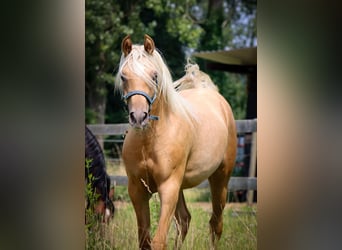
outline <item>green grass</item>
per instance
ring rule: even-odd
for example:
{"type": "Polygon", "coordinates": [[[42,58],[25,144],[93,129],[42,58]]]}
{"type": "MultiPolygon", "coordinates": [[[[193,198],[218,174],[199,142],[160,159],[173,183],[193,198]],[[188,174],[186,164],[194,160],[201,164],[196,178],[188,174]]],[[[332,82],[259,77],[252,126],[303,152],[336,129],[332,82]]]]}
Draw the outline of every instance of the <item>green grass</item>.
{"type": "MultiPolygon", "coordinates": [[[[108,225],[102,225],[99,229],[98,233],[89,238],[95,238],[87,249],[138,249],[138,239],[135,213],[131,203],[124,202],[120,204],[117,201],[117,210],[113,221],[108,225]]],[[[224,210],[224,225],[222,237],[218,243],[217,249],[257,249],[256,231],[257,227],[256,214],[256,206],[250,206],[244,205],[239,207],[230,206],[224,210]]],[[[184,250],[192,249],[205,250],[210,249],[209,222],[211,210],[210,211],[197,203],[189,203],[188,207],[192,217],[188,233],[181,249],[184,250]]],[[[159,207],[156,203],[157,199],[151,198],[151,220],[152,236],[156,228],[158,212],[159,207]]],[[[176,234],[175,225],[173,224],[170,229],[168,244],[168,249],[173,249],[174,241],[176,234]]]]}

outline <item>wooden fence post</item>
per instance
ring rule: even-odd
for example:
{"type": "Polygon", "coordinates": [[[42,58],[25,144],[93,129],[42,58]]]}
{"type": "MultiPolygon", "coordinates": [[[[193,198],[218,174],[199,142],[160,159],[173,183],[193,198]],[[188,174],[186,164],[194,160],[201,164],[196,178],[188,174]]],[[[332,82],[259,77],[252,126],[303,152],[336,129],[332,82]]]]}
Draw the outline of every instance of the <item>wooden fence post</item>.
{"type": "MultiPolygon", "coordinates": [[[[256,169],[256,159],[257,141],[257,133],[255,132],[252,133],[251,148],[250,164],[249,171],[249,177],[255,177],[256,169]]],[[[252,204],[253,202],[254,194],[254,190],[248,190],[247,195],[247,202],[248,204],[252,204]]]]}

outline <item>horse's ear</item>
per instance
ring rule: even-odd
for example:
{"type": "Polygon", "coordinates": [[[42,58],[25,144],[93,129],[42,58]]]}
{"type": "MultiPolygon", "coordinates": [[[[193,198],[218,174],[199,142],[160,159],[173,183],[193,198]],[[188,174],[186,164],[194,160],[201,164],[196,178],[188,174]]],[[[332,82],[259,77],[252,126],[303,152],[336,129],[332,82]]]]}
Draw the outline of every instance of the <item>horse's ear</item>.
{"type": "Polygon", "coordinates": [[[131,52],[132,48],[132,42],[130,36],[131,35],[127,35],[122,41],[121,47],[122,49],[123,54],[124,52],[125,57],[131,52]]]}
{"type": "Polygon", "coordinates": [[[152,54],[155,48],[155,46],[154,42],[152,38],[146,34],[144,36],[144,47],[145,51],[149,53],[150,54],[152,54]]]}

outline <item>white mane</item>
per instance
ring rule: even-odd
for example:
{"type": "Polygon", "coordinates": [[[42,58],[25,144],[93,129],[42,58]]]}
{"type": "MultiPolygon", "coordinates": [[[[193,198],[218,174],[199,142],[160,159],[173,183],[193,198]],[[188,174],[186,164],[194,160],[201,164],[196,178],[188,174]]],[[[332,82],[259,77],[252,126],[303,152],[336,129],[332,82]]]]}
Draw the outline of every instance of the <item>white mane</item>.
{"type": "Polygon", "coordinates": [[[181,91],[186,89],[197,88],[210,88],[214,90],[218,91],[218,87],[216,86],[208,75],[200,70],[198,65],[196,64],[192,64],[189,60],[186,66],[185,65],[185,70],[186,74],[181,78],[178,80],[174,82],[174,87],[177,91],[181,91]]]}

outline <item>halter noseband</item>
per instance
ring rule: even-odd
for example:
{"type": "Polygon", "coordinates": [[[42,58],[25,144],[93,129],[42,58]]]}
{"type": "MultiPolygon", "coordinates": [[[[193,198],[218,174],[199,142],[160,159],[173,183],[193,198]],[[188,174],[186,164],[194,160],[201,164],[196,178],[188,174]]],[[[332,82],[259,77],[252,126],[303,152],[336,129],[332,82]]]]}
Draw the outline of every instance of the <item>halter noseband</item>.
{"type": "Polygon", "coordinates": [[[137,91],[132,91],[127,93],[124,97],[122,98],[126,100],[135,95],[140,95],[144,96],[147,100],[150,106],[152,105],[156,98],[156,94],[155,92],[152,98],[149,95],[143,91],[135,90],[137,91]]]}
{"type": "MultiPolygon", "coordinates": [[[[135,95],[141,95],[145,97],[149,104],[149,112],[153,103],[156,99],[156,91],[154,94],[152,98],[145,92],[143,91],[136,90],[134,91],[128,92],[127,94],[123,96],[123,99],[126,100],[135,95]]],[[[159,116],[149,115],[149,119],[152,120],[159,120],[159,116]]]]}

